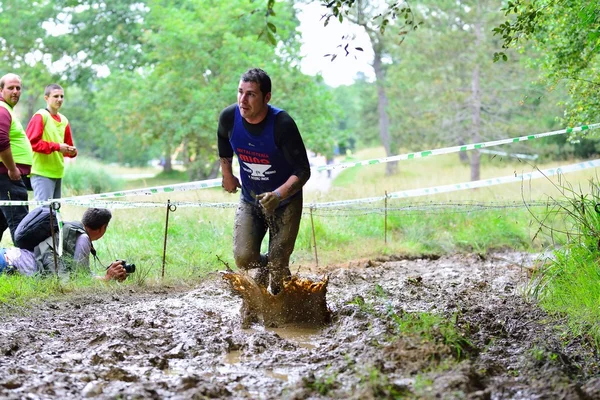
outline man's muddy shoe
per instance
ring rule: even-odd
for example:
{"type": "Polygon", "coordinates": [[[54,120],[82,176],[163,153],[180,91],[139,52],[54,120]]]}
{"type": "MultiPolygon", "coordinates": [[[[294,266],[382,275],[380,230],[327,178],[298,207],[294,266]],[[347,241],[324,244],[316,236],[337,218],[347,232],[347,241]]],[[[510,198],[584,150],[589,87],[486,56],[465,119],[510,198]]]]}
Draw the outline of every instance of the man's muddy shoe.
{"type": "Polygon", "coordinates": [[[255,323],[259,322],[258,316],[248,307],[245,304],[241,307],[240,311],[241,321],[241,328],[246,329],[250,328],[253,323],[255,323]]]}
{"type": "Polygon", "coordinates": [[[258,268],[255,274],[254,279],[257,284],[265,288],[267,288],[269,284],[269,270],[265,267],[266,268],[260,267],[262,268],[258,268]]]}

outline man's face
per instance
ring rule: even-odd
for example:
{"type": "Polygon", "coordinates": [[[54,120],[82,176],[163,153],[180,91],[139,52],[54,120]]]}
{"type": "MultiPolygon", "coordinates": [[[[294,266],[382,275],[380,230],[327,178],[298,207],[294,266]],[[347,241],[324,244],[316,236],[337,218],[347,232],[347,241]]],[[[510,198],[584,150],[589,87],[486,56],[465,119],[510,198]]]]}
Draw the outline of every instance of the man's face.
{"type": "Polygon", "coordinates": [[[50,110],[58,111],[62,105],[64,100],[64,91],[61,89],[53,89],[49,95],[44,97],[50,110]]]}
{"type": "Polygon", "coordinates": [[[14,78],[9,78],[5,80],[4,86],[0,92],[2,97],[6,103],[13,107],[17,104],[20,98],[21,92],[21,82],[19,79],[12,77],[14,78]]]}
{"type": "Polygon", "coordinates": [[[271,94],[269,92],[265,95],[261,92],[259,83],[240,81],[238,88],[238,104],[242,117],[251,123],[259,123],[264,119],[267,109],[271,94]]]}

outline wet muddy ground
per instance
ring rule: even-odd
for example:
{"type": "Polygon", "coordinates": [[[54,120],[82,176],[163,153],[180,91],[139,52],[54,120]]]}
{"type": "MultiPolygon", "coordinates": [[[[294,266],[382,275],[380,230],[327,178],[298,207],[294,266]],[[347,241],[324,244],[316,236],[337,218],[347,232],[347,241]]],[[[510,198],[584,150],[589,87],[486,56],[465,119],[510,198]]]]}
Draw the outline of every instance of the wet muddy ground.
{"type": "Polygon", "coordinates": [[[600,399],[599,357],[584,338],[572,338],[560,321],[556,321],[521,296],[534,257],[525,254],[503,253],[486,255],[453,255],[437,259],[373,260],[328,268],[312,278],[321,278],[323,272],[329,273],[328,300],[333,320],[325,326],[289,326],[269,329],[257,324],[242,330],[238,312],[241,302],[217,273],[198,288],[187,292],[166,289],[147,291],[122,287],[112,293],[71,299],[67,302],[47,303],[20,316],[4,315],[0,323],[0,398],[7,399],[202,399],[206,398],[293,399],[445,398],[450,399],[600,399]]]}

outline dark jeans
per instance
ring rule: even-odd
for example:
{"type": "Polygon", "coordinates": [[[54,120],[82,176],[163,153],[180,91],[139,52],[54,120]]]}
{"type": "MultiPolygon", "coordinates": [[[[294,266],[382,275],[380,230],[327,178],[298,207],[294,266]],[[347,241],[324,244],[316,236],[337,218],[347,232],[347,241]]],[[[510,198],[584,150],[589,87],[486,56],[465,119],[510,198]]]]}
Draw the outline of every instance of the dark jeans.
{"type": "Polygon", "coordinates": [[[302,194],[299,194],[287,204],[277,209],[272,215],[265,214],[263,208],[257,204],[250,204],[241,199],[235,216],[234,227],[234,256],[237,267],[245,270],[264,267],[264,261],[268,259],[267,266],[271,276],[271,281],[275,280],[277,285],[286,277],[290,276],[289,260],[294,248],[299,229],[303,203],[302,194]],[[261,245],[267,231],[269,232],[268,258],[260,254],[261,245]]]}
{"type": "MultiPolygon", "coordinates": [[[[28,213],[29,209],[28,205],[20,205],[16,206],[0,206],[0,239],[1,239],[4,231],[9,227],[11,235],[14,243],[14,236],[17,226],[28,213]]],[[[28,199],[27,189],[22,179],[15,181],[10,180],[7,174],[0,174],[0,200],[27,201],[28,199]]]]}

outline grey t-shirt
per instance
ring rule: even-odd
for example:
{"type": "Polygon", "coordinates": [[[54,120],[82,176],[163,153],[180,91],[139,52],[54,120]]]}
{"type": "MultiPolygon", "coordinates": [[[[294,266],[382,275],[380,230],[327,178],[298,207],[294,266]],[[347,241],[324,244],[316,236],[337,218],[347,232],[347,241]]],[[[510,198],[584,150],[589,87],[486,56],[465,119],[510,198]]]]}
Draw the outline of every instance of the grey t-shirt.
{"type": "Polygon", "coordinates": [[[73,257],[75,262],[79,267],[84,268],[88,270],[90,269],[89,264],[89,257],[91,252],[92,246],[91,241],[86,233],[82,233],[77,239],[75,247],[75,251],[73,257]]]}

